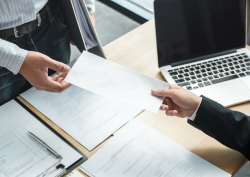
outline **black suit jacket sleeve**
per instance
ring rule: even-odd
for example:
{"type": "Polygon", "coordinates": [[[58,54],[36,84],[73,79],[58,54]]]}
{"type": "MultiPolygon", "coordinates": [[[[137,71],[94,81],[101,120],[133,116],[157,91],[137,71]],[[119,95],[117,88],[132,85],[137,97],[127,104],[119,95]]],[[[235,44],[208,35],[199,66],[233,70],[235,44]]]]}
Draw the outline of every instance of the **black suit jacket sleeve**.
{"type": "Polygon", "coordinates": [[[203,96],[202,101],[198,110],[196,117],[194,121],[188,119],[188,123],[195,127],[199,129],[208,135],[214,138],[226,146],[240,152],[250,161],[250,117],[242,113],[235,111],[230,110],[219,104],[203,96]]]}

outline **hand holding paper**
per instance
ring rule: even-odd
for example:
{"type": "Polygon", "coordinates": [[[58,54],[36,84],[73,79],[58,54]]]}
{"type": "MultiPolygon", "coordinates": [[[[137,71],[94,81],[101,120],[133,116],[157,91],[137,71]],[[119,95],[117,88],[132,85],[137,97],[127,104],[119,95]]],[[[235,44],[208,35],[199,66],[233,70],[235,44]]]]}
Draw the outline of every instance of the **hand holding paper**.
{"type": "Polygon", "coordinates": [[[67,76],[65,80],[66,81],[77,86],[98,94],[118,101],[126,103],[143,108],[156,113],[161,105],[163,101],[164,97],[157,97],[151,94],[151,88],[161,88],[168,89],[170,84],[150,77],[137,72],[125,67],[102,58],[90,53],[84,51],[67,76]]]}

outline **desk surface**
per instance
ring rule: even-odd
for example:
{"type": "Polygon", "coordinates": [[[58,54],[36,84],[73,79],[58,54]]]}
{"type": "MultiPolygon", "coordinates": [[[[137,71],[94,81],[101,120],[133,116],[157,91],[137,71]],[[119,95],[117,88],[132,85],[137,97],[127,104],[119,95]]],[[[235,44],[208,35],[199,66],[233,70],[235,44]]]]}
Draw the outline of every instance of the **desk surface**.
{"type": "MultiPolygon", "coordinates": [[[[232,174],[242,166],[246,162],[246,158],[239,153],[226,147],[207,135],[188,124],[186,119],[175,118],[166,116],[161,110],[157,114],[145,111],[136,117],[136,118],[141,120],[153,128],[182,146],[201,157],[209,162],[231,174],[232,174]]],[[[162,80],[165,80],[161,74],[157,64],[157,56],[155,34],[154,21],[150,21],[118,39],[104,47],[107,59],[132,69],[149,76],[162,80]]],[[[92,151],[90,152],[66,133],[56,125],[21,98],[19,96],[19,99],[52,127],[62,135],[87,156],[90,157],[98,151],[112,136],[111,136],[104,142],[92,151]]],[[[229,108],[231,109],[239,111],[244,113],[250,115],[250,102],[229,108]]]]}

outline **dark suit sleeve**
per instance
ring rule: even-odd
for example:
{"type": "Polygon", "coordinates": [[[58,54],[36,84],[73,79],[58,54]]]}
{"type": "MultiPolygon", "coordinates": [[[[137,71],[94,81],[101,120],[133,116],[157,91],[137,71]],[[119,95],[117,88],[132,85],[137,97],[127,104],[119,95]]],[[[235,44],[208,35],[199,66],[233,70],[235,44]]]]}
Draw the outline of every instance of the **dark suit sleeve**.
{"type": "Polygon", "coordinates": [[[188,119],[188,123],[195,127],[199,129],[208,135],[214,138],[226,146],[240,152],[250,161],[250,117],[242,113],[235,111],[230,110],[219,104],[203,96],[202,97],[202,101],[198,110],[196,117],[194,121],[188,119]]]}

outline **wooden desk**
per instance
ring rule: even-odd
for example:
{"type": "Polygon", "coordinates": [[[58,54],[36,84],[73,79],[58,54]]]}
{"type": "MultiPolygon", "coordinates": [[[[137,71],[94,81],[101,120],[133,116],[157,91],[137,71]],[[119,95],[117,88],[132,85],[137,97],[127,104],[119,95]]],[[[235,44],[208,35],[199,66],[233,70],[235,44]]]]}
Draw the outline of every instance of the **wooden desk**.
{"type": "MultiPolygon", "coordinates": [[[[166,116],[161,110],[156,114],[146,111],[135,117],[141,120],[153,128],[182,146],[201,157],[209,162],[231,174],[232,174],[246,162],[246,158],[239,153],[226,147],[207,135],[188,124],[186,119],[175,118],[166,116]]],[[[155,38],[154,21],[150,21],[104,47],[104,50],[108,59],[112,61],[152,77],[162,80],[164,79],[159,70],[157,63],[156,41],[155,38]]],[[[67,134],[43,115],[36,110],[21,98],[19,97],[20,100],[29,107],[51,126],[61,134],[87,156],[90,157],[98,151],[108,140],[108,139],[94,150],[90,152],[67,134]]],[[[250,115],[250,103],[245,103],[231,108],[232,110],[236,110],[244,113],[250,115]]]]}

